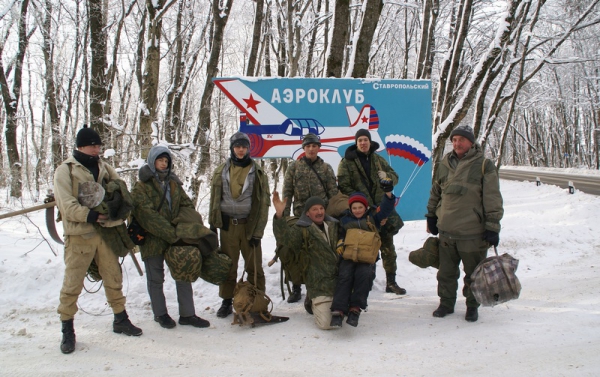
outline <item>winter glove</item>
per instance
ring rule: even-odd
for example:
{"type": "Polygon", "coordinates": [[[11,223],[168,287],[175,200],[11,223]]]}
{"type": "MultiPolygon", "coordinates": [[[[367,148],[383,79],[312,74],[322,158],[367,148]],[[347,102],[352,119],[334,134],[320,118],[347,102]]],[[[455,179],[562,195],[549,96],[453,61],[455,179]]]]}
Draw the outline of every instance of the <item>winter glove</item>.
{"type": "Polygon", "coordinates": [[[427,225],[427,226],[429,230],[432,235],[437,235],[439,232],[437,225],[437,220],[439,219],[435,216],[433,217],[426,217],[427,225]]]}
{"type": "Polygon", "coordinates": [[[499,234],[500,233],[489,230],[485,230],[483,237],[483,239],[489,243],[489,244],[494,246],[497,247],[499,243],[499,234]]]}
{"type": "Polygon", "coordinates": [[[260,238],[252,237],[248,242],[251,247],[260,247],[261,241],[261,239],[260,238]]]}
{"type": "Polygon", "coordinates": [[[342,255],[344,250],[344,247],[345,245],[343,240],[339,240],[337,244],[336,251],[339,255],[342,255]]]}
{"type": "Polygon", "coordinates": [[[377,174],[378,174],[379,179],[387,179],[387,175],[386,172],[379,170],[377,174]]]}
{"type": "Polygon", "coordinates": [[[387,193],[393,191],[393,183],[391,179],[385,178],[384,179],[380,179],[380,186],[383,191],[387,193]]]}

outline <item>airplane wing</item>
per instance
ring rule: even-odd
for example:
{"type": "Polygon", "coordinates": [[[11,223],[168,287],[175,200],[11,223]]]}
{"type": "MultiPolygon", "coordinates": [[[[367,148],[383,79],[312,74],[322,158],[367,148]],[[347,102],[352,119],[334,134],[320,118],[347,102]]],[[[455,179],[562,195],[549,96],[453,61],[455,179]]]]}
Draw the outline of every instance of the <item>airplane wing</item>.
{"type": "Polygon", "coordinates": [[[247,86],[240,79],[215,79],[214,82],[220,89],[235,105],[241,112],[244,112],[253,125],[270,124],[281,124],[288,118],[262,97],[247,86]]]}

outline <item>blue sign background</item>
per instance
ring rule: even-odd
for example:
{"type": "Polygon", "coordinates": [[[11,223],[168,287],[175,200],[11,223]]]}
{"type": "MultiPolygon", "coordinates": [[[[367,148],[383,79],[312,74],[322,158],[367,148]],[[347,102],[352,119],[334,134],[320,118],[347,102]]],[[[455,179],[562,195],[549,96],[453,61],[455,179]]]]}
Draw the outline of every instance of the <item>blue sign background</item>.
{"type": "MultiPolygon", "coordinates": [[[[376,111],[379,117],[379,127],[378,132],[385,146],[386,138],[390,135],[402,135],[416,140],[431,151],[431,107],[431,82],[427,80],[398,80],[313,78],[220,78],[214,80],[239,80],[253,92],[268,102],[287,118],[315,118],[325,127],[350,127],[346,106],[353,106],[359,111],[366,104],[371,105],[376,111]],[[303,98],[298,97],[297,93],[304,94],[303,98]]],[[[401,194],[411,176],[416,175],[403,194],[396,209],[404,220],[424,220],[431,182],[431,161],[427,162],[421,167],[409,159],[388,154],[385,148],[380,154],[385,158],[399,175],[399,182],[393,191],[397,196],[401,194]]],[[[243,108],[244,101],[227,94],[242,112],[248,110],[243,108]]],[[[338,152],[342,158],[346,148],[353,144],[353,140],[347,144],[339,147],[338,152]]]]}

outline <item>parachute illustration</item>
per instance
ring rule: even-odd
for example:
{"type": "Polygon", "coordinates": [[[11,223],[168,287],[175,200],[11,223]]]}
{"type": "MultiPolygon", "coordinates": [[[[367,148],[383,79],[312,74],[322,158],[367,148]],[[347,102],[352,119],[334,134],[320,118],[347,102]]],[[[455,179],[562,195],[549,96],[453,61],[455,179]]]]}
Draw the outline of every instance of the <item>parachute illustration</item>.
{"type": "Polygon", "coordinates": [[[412,162],[416,165],[412,172],[408,178],[407,182],[399,196],[401,198],[422,168],[424,164],[428,162],[431,156],[431,151],[424,145],[418,141],[408,136],[395,134],[389,135],[385,138],[386,149],[388,156],[395,156],[404,158],[412,162]]]}

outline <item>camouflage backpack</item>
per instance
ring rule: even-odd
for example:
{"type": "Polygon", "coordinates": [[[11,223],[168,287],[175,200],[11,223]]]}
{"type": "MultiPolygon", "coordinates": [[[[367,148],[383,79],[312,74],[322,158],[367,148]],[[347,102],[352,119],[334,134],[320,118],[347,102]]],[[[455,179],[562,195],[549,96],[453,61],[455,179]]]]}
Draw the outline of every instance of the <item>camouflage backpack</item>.
{"type": "Polygon", "coordinates": [[[165,253],[165,260],[168,266],[173,279],[188,282],[195,282],[200,275],[202,263],[202,257],[199,249],[194,246],[170,246],[165,253]]]}
{"type": "Polygon", "coordinates": [[[496,246],[494,248],[496,255],[487,258],[480,262],[471,276],[472,282],[470,287],[476,300],[483,306],[492,306],[518,298],[521,290],[521,285],[515,273],[517,269],[519,261],[506,253],[498,257],[496,246]]]}
{"type": "MultiPolygon", "coordinates": [[[[278,245],[275,252],[279,258],[282,268],[285,273],[285,277],[284,281],[286,284],[290,282],[296,285],[300,285],[304,284],[304,275],[306,267],[302,257],[302,253],[293,253],[289,252],[283,253],[279,252],[286,246],[278,245]]],[[[286,222],[289,227],[293,227],[299,218],[294,216],[288,218],[286,222]]]]}
{"type": "Polygon", "coordinates": [[[415,265],[421,268],[425,268],[430,267],[439,268],[439,239],[436,237],[429,237],[424,243],[422,247],[409,253],[409,261],[415,265]]]}

